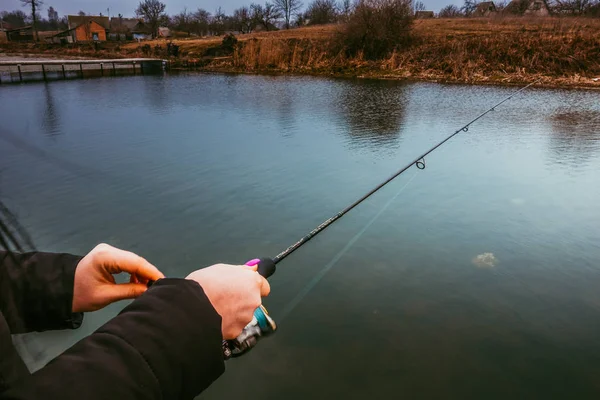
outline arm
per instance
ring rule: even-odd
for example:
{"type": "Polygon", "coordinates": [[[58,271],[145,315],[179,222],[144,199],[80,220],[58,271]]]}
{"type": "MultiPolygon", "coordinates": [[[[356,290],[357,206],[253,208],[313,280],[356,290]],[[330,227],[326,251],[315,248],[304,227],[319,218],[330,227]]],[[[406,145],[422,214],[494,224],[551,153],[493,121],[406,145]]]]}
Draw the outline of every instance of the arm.
{"type": "Polygon", "coordinates": [[[0,395],[0,399],[114,399],[191,399],[212,383],[224,370],[222,347],[222,319],[215,310],[201,286],[195,281],[183,279],[160,279],[147,292],[129,305],[116,317],[58,357],[46,366],[0,395]]]}
{"type": "Polygon", "coordinates": [[[0,309],[4,315],[12,333],[21,333],[56,329],[75,328],[80,327],[83,317],[83,313],[72,313],[72,306],[75,270],[81,258],[70,254],[60,254],[36,252],[32,253],[11,253],[0,250],[0,309]]]}

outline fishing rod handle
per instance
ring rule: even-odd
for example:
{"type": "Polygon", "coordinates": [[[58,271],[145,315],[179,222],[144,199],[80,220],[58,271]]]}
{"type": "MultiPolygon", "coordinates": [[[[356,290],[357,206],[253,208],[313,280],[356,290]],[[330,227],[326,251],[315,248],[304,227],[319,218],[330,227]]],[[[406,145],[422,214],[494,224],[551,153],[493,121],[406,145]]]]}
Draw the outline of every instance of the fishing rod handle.
{"type": "MultiPolygon", "coordinates": [[[[246,353],[254,347],[260,339],[275,332],[277,328],[275,321],[269,315],[265,307],[261,305],[255,311],[252,319],[237,338],[229,340],[223,340],[222,344],[224,359],[226,360],[233,357],[238,357],[246,353]]],[[[253,259],[245,263],[246,266],[252,267],[257,266],[257,272],[262,276],[266,278],[270,277],[275,272],[276,268],[274,260],[267,258],[253,259]]]]}
{"type": "Polygon", "coordinates": [[[267,279],[275,273],[276,269],[276,265],[273,259],[269,258],[262,258],[258,259],[253,259],[249,261],[244,265],[249,266],[257,266],[257,272],[262,276],[267,279]]]}
{"type": "MultiPolygon", "coordinates": [[[[261,258],[259,259],[253,259],[249,261],[244,265],[249,266],[253,266],[258,265],[257,271],[262,277],[268,278],[274,274],[276,270],[276,265],[273,259],[269,258],[261,258]]],[[[147,283],[148,287],[152,286],[156,281],[152,280],[147,283]]]]}

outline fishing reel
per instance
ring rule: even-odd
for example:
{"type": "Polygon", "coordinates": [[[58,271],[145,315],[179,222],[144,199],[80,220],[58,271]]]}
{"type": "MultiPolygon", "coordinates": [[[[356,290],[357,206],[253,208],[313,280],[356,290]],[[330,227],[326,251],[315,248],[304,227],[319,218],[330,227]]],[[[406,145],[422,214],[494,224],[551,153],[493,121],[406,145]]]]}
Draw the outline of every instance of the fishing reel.
{"type": "Polygon", "coordinates": [[[267,310],[262,305],[255,310],[252,321],[245,327],[240,335],[236,339],[230,340],[223,340],[222,346],[225,360],[241,356],[253,348],[261,338],[274,333],[277,328],[275,322],[268,314],[267,310]]]}
{"type": "MultiPolygon", "coordinates": [[[[251,322],[243,329],[241,333],[236,339],[228,340],[223,340],[222,344],[224,359],[234,358],[243,355],[256,346],[257,342],[262,338],[275,332],[277,328],[275,321],[269,315],[265,307],[261,306],[255,310],[251,322]]],[[[257,265],[257,272],[264,277],[267,278],[275,272],[276,266],[274,261],[268,257],[261,259],[254,259],[246,263],[247,266],[253,266],[257,265]]]]}

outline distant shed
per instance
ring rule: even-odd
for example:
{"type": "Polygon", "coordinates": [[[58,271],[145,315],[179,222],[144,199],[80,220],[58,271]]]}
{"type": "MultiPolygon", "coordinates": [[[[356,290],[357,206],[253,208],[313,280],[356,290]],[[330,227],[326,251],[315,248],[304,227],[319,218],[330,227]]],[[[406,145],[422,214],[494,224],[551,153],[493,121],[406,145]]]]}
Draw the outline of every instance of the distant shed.
{"type": "Polygon", "coordinates": [[[25,26],[10,30],[6,30],[7,40],[13,42],[34,41],[34,35],[32,26],[25,26]]]}
{"type": "Polygon", "coordinates": [[[487,2],[482,2],[478,4],[475,10],[472,15],[474,17],[489,17],[493,15],[497,12],[495,5],[492,1],[485,1],[487,2]]]}
{"type": "Polygon", "coordinates": [[[418,19],[427,19],[434,18],[434,12],[432,11],[416,11],[415,13],[415,17],[418,19]]]}
{"type": "Polygon", "coordinates": [[[507,14],[529,16],[535,16],[542,17],[550,15],[550,11],[547,2],[544,0],[512,0],[506,7],[503,11],[503,13],[507,14]]]}

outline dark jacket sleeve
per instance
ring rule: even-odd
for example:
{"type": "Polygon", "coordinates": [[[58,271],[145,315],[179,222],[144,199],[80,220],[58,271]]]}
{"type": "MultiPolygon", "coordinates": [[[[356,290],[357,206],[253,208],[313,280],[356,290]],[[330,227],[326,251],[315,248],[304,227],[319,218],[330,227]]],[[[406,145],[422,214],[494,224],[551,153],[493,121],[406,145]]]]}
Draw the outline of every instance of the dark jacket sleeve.
{"type": "Polygon", "coordinates": [[[196,282],[183,279],[160,279],[144,294],[127,306],[122,312],[91,335],[76,344],[43,368],[0,395],[0,400],[13,399],[89,399],[191,399],[211,384],[225,370],[222,349],[221,317],[214,309],[201,287],[196,282]]]}
{"type": "Polygon", "coordinates": [[[12,334],[34,331],[41,331],[57,329],[76,328],[82,324],[83,313],[72,313],[72,306],[75,269],[81,258],[70,254],[37,252],[29,253],[11,253],[0,250],[0,308],[6,319],[12,334]]]}

